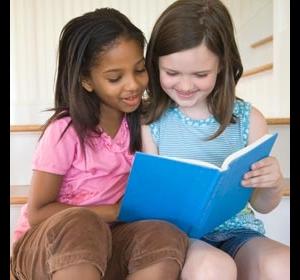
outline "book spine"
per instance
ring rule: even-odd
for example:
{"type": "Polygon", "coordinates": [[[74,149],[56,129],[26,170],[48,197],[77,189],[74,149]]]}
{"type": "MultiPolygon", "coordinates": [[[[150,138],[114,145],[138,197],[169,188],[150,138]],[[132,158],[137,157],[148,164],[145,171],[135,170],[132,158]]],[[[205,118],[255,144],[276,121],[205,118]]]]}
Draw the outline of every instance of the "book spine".
{"type": "Polygon", "coordinates": [[[219,186],[222,185],[222,181],[224,180],[225,176],[224,172],[220,172],[219,174],[218,172],[218,176],[215,181],[214,184],[210,185],[213,187],[210,190],[207,201],[208,201],[204,210],[201,217],[201,225],[205,225],[207,222],[208,218],[210,215],[211,210],[208,209],[211,209],[211,204],[214,200],[217,192],[219,190],[219,186]]]}

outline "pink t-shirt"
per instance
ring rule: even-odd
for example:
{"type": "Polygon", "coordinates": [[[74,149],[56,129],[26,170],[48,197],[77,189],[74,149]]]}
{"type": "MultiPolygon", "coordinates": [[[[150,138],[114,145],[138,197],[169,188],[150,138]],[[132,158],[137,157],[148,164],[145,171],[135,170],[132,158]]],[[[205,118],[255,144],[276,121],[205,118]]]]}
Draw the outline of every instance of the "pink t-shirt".
{"type": "MultiPolygon", "coordinates": [[[[133,158],[133,155],[129,153],[130,134],[126,120],[124,118],[118,131],[113,139],[104,132],[99,136],[93,138],[94,149],[88,145],[85,145],[86,153],[86,160],[80,146],[79,138],[71,125],[60,140],[59,139],[70,120],[69,116],[53,122],[47,129],[38,144],[33,157],[33,169],[65,176],[56,201],[71,205],[93,205],[114,204],[120,199],[124,192],[133,158]]],[[[27,216],[27,204],[21,208],[21,215],[14,233],[14,241],[20,238],[30,227],[27,216]]],[[[43,185],[39,186],[42,190],[43,185]]]]}

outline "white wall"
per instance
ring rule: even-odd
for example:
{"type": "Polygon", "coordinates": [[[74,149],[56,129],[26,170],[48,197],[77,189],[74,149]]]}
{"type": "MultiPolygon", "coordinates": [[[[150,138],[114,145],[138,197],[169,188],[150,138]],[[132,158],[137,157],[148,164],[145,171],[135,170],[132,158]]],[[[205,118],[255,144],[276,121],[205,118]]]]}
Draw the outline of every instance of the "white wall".
{"type": "Polygon", "coordinates": [[[255,212],[257,218],[261,219],[264,223],[265,228],[266,232],[266,236],[267,236],[273,239],[281,242],[287,245],[290,245],[290,197],[283,197],[279,205],[271,212],[267,214],[262,214],[255,212]]]}
{"type": "Polygon", "coordinates": [[[277,99],[276,103],[281,105],[276,108],[278,111],[278,115],[283,115],[287,114],[287,107],[289,114],[290,102],[290,0],[274,0],[273,9],[274,18],[273,31],[274,40],[273,44],[274,68],[273,74],[274,84],[273,91],[274,95],[277,99]]]}
{"type": "Polygon", "coordinates": [[[236,37],[242,60],[245,72],[252,69],[266,64],[273,63],[273,69],[255,75],[242,78],[239,82],[237,88],[237,95],[249,101],[264,113],[267,118],[288,118],[290,115],[290,1],[282,0],[224,0],[231,13],[234,23],[236,31],[236,37]],[[252,48],[251,44],[272,35],[274,40],[256,48],[252,48]]]}
{"type": "Polygon", "coordinates": [[[153,25],[158,16],[173,0],[72,0],[10,0],[10,59],[11,63],[10,72],[10,118],[11,124],[43,124],[49,116],[49,112],[40,112],[46,109],[53,107],[54,85],[56,61],[56,55],[60,31],[69,20],[86,12],[90,11],[103,7],[112,7],[118,9],[130,18],[134,24],[143,30],[148,39],[153,25]]]}
{"type": "Polygon", "coordinates": [[[11,133],[10,138],[10,185],[29,185],[30,183],[32,170],[31,169],[32,156],[40,133],[11,133]]]}
{"type": "MultiPolygon", "coordinates": [[[[11,103],[10,108],[11,124],[42,124],[49,117],[49,113],[41,113],[41,111],[53,106],[54,79],[56,60],[56,54],[59,34],[64,24],[72,18],[97,8],[108,6],[118,9],[125,14],[139,27],[143,30],[148,39],[154,23],[159,15],[173,0],[73,0],[10,0],[10,11],[10,58],[11,62],[10,73],[11,103]]],[[[283,0],[223,0],[232,15],[236,29],[236,36],[240,50],[245,70],[273,61],[274,66],[273,70],[254,76],[241,79],[236,91],[239,96],[251,102],[263,112],[267,118],[284,117],[289,117],[290,113],[289,61],[290,28],[289,23],[289,1],[283,0]],[[253,49],[249,46],[255,41],[272,34],[274,38],[272,43],[253,49]]]]}

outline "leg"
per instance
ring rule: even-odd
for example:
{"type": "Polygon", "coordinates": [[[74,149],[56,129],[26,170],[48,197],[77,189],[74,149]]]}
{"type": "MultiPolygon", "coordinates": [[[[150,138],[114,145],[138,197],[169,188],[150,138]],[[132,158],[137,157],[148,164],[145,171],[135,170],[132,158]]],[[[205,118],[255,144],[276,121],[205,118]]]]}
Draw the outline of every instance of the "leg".
{"type": "Polygon", "coordinates": [[[196,240],[192,239],[187,253],[186,259],[181,275],[181,280],[208,280],[213,279],[217,280],[221,279],[226,280],[232,280],[236,279],[237,275],[237,270],[233,258],[224,252],[201,240],[196,240]]]}
{"type": "Polygon", "coordinates": [[[82,264],[74,265],[57,271],[54,273],[52,279],[55,280],[63,280],[67,279],[78,280],[86,279],[89,280],[96,280],[100,279],[100,275],[99,271],[95,266],[91,264],[84,263],[82,264]]]}
{"type": "Polygon", "coordinates": [[[165,279],[167,280],[178,279],[184,260],[188,243],[187,237],[181,231],[171,224],[161,221],[141,221],[133,223],[121,224],[112,229],[113,251],[112,257],[109,263],[105,279],[128,279],[133,280],[137,279],[148,280],[165,279]]]}
{"type": "Polygon", "coordinates": [[[24,279],[60,279],[100,279],[103,275],[106,268],[107,261],[111,254],[111,237],[109,227],[95,213],[83,208],[70,208],[56,214],[49,218],[39,225],[29,230],[15,245],[13,249],[12,262],[12,271],[16,276],[22,275],[24,279]]]}
{"type": "Polygon", "coordinates": [[[173,280],[178,279],[178,275],[180,274],[180,267],[178,263],[176,261],[172,260],[164,260],[140,270],[130,275],[125,279],[130,280],[138,280],[138,279],[142,280],[163,279],[170,280],[175,279],[173,280]]]}
{"type": "Polygon", "coordinates": [[[268,238],[253,238],[247,242],[240,248],[235,257],[235,261],[237,265],[238,271],[238,279],[241,280],[264,280],[262,279],[282,280],[282,279],[286,280],[290,279],[290,252],[289,247],[276,241],[272,240],[268,238]]]}

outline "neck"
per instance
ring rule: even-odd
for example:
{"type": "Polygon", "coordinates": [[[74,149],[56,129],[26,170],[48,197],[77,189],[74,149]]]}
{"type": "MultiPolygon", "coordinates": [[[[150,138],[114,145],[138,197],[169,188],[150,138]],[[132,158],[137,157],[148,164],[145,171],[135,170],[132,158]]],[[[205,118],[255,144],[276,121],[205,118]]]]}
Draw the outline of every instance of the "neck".
{"type": "Polygon", "coordinates": [[[179,107],[179,108],[184,114],[193,119],[198,120],[205,119],[212,115],[211,114],[207,106],[207,104],[198,104],[197,106],[189,107],[179,107]]]}
{"type": "Polygon", "coordinates": [[[117,133],[120,127],[124,114],[123,112],[117,111],[109,107],[103,106],[101,108],[100,120],[99,125],[103,131],[113,138],[117,133]]]}

